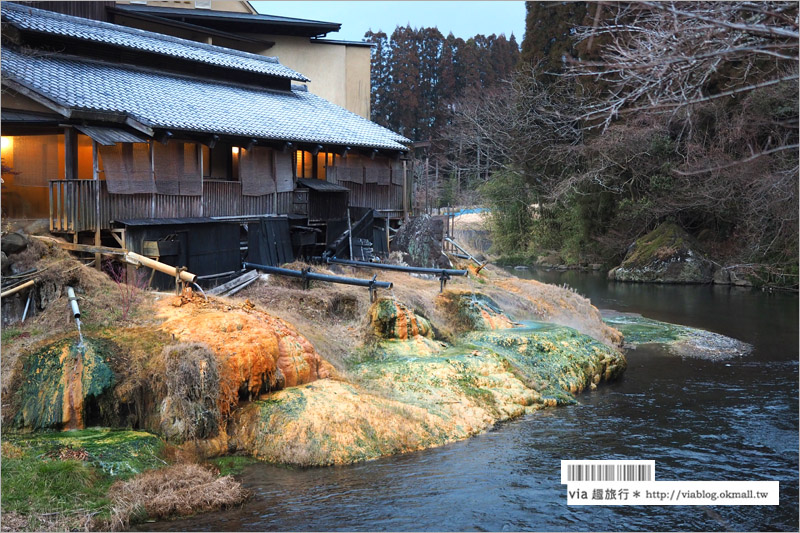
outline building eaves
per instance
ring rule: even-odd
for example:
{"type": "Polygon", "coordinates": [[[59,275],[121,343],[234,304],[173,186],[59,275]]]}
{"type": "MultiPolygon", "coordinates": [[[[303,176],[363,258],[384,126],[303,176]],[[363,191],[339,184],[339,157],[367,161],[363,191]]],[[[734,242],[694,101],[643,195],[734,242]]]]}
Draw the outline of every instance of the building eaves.
{"type": "Polygon", "coordinates": [[[311,81],[301,74],[280,64],[277,58],[263,56],[133,28],[42,10],[9,2],[1,2],[0,7],[3,21],[22,31],[61,36],[133,50],[144,51],[185,60],[238,70],[258,73],[285,79],[304,81],[311,81]]]}
{"type": "Polygon", "coordinates": [[[313,37],[339,31],[341,27],[340,23],[277,16],[265,14],[254,14],[207,10],[186,9],[126,4],[128,5],[118,5],[114,8],[122,12],[135,13],[146,13],[162,17],[203,25],[229,26],[234,25],[237,29],[245,31],[277,34],[298,35],[313,37]]]}
{"type": "MultiPolygon", "coordinates": [[[[132,19],[136,19],[190,31],[201,32],[213,37],[220,37],[232,40],[259,44],[268,48],[274,46],[275,42],[262,39],[251,38],[246,36],[214,29],[196,24],[188,23],[143,12],[119,9],[118,7],[113,7],[106,10],[113,15],[121,15],[132,19]]],[[[115,23],[119,22],[114,18],[115,23]]]]}
{"type": "Polygon", "coordinates": [[[373,43],[362,41],[352,41],[344,40],[326,39],[314,38],[309,41],[315,44],[330,44],[352,46],[356,46],[367,47],[371,48],[377,45],[373,43]]]}

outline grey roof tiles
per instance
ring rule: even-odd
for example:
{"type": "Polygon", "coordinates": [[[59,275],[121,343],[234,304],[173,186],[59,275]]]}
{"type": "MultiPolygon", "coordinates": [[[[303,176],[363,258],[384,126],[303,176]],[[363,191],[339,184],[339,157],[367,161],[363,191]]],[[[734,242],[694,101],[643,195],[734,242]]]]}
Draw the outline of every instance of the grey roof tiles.
{"type": "Polygon", "coordinates": [[[69,109],[123,113],[151,127],[299,142],[406,150],[402,143],[409,141],[403,137],[307,91],[279,91],[208,80],[79,58],[47,54],[25,53],[6,46],[2,55],[2,76],[69,109]]]}
{"type": "Polygon", "coordinates": [[[3,21],[21,30],[31,31],[111,45],[133,50],[143,51],[239,70],[264,74],[280,78],[304,81],[310,81],[305,76],[280,64],[276,58],[258,55],[156,33],[99,21],[91,20],[38,9],[25,5],[3,2],[1,8],[3,21]]]}

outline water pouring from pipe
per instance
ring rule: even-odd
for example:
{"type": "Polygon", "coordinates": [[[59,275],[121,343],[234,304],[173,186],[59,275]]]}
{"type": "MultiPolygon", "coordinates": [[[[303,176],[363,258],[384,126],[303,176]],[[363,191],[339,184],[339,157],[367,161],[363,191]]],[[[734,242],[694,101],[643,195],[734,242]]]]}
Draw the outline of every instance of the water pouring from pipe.
{"type": "Polygon", "coordinates": [[[67,289],[67,294],[71,310],[76,323],[80,341],[78,347],[81,348],[84,346],[84,340],[82,335],[81,326],[81,320],[80,322],[81,313],[78,305],[76,296],[73,288],[68,286],[67,289]]]}

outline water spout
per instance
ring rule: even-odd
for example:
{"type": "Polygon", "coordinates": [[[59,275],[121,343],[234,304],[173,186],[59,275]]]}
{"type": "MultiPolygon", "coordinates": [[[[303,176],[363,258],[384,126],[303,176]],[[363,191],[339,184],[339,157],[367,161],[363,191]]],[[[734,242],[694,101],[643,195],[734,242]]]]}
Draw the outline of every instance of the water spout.
{"type": "Polygon", "coordinates": [[[209,301],[208,300],[207,296],[201,287],[196,283],[192,283],[192,284],[203,297],[204,297],[205,301],[209,301]]]}
{"type": "Polygon", "coordinates": [[[78,306],[77,299],[73,288],[68,286],[67,289],[67,294],[71,310],[76,323],[80,341],[78,347],[79,348],[83,348],[84,344],[84,340],[82,335],[80,318],[81,316],[80,310],[78,306]]]}

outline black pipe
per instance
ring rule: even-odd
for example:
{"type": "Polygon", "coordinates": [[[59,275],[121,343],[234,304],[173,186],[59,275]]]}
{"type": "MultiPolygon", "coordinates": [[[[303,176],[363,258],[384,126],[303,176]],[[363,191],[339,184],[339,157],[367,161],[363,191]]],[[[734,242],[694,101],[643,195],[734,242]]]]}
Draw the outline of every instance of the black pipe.
{"type": "Polygon", "coordinates": [[[374,278],[370,280],[355,278],[351,278],[321,274],[311,272],[307,269],[300,271],[270,266],[243,262],[244,269],[252,268],[269,273],[291,277],[301,278],[305,281],[314,280],[345,284],[371,288],[369,289],[380,288],[392,289],[393,285],[391,282],[378,281],[374,278]]]}
{"type": "Polygon", "coordinates": [[[357,267],[364,267],[403,272],[415,273],[438,274],[440,275],[445,274],[448,276],[466,276],[469,271],[463,270],[436,268],[431,268],[395,265],[391,265],[380,263],[376,263],[339,259],[334,257],[326,259],[328,263],[332,263],[352,266],[357,267]]]}

